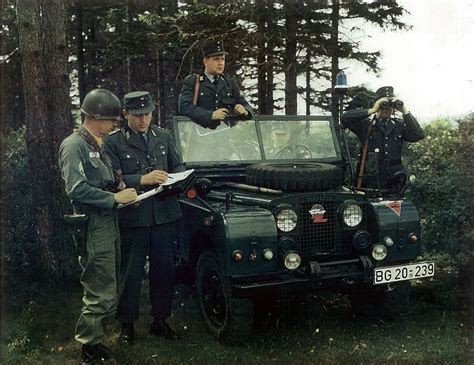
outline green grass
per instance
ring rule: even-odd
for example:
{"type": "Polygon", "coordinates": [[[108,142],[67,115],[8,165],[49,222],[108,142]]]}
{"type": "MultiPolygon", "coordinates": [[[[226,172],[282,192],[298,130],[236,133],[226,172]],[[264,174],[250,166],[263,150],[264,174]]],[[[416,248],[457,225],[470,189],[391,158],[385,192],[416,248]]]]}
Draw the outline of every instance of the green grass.
{"type": "MultiPolygon", "coordinates": [[[[108,343],[115,351],[115,360],[109,364],[312,364],[325,363],[342,364],[351,363],[374,364],[384,363],[468,364],[474,363],[473,340],[473,324],[463,292],[456,284],[455,274],[443,274],[433,281],[426,280],[414,285],[411,308],[405,316],[390,321],[353,315],[346,297],[328,293],[307,299],[303,305],[285,305],[280,312],[262,319],[251,334],[238,345],[226,345],[216,342],[206,329],[196,305],[186,290],[179,290],[175,303],[176,308],[170,322],[184,337],[178,342],[155,338],[148,334],[150,320],[145,287],[142,294],[142,315],[136,327],[138,337],[133,347],[118,348],[116,341],[120,329],[117,323],[110,323],[108,343]]],[[[80,356],[80,345],[73,340],[74,327],[80,308],[81,288],[60,291],[50,290],[24,305],[13,297],[7,297],[3,347],[4,364],[77,364],[80,356]]]]}

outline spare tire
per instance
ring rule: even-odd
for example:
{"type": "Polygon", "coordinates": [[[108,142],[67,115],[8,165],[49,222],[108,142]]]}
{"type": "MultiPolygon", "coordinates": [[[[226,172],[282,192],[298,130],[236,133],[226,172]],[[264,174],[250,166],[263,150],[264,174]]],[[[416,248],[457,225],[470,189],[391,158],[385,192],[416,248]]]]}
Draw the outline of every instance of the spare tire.
{"type": "Polygon", "coordinates": [[[246,179],[249,184],[262,187],[287,191],[311,191],[326,190],[334,187],[341,186],[343,177],[342,171],[339,167],[329,164],[324,163],[300,162],[292,163],[262,163],[248,166],[246,170],[246,179]]]}

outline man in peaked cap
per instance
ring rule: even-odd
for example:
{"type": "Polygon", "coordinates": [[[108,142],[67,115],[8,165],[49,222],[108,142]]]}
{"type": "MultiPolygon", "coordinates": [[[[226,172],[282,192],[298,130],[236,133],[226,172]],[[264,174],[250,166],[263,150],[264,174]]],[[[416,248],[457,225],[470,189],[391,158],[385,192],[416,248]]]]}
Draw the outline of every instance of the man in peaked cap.
{"type": "Polygon", "coordinates": [[[225,118],[239,119],[243,120],[252,118],[253,114],[253,110],[243,96],[242,96],[235,80],[223,74],[225,66],[225,59],[228,52],[225,51],[222,41],[216,41],[205,44],[202,50],[204,69],[204,74],[198,75],[190,75],[185,80],[179,96],[178,105],[178,110],[181,115],[187,116],[197,123],[204,127],[215,129],[225,118]]]}
{"type": "Polygon", "coordinates": [[[405,170],[402,164],[401,155],[404,142],[416,142],[424,138],[424,133],[416,119],[409,111],[405,103],[399,98],[394,95],[394,87],[385,85],[377,90],[375,96],[375,102],[372,108],[349,110],[342,115],[342,123],[359,137],[361,144],[361,150],[359,164],[357,172],[361,187],[393,190],[400,178],[406,179],[405,170]],[[402,112],[403,120],[394,117],[394,111],[402,112]],[[365,154],[365,162],[361,162],[365,154]]]}
{"type": "MultiPolygon", "coordinates": [[[[150,331],[154,335],[171,339],[180,338],[165,321],[171,314],[171,306],[174,292],[175,274],[172,249],[176,231],[175,223],[182,215],[175,196],[160,197],[156,195],[141,201],[138,205],[130,205],[119,210],[119,223],[122,242],[121,249],[121,274],[122,288],[117,310],[117,319],[122,322],[122,329],[119,341],[124,344],[132,344],[135,336],[134,323],[139,317],[139,299],[146,257],[149,256],[149,295],[151,303],[151,313],[153,320],[150,331]]],[[[127,185],[133,187],[138,191],[147,191],[155,188],[167,180],[168,173],[180,172],[185,170],[170,134],[166,131],[151,124],[152,113],[155,108],[151,95],[145,91],[136,91],[125,95],[123,101],[123,113],[127,125],[108,136],[104,143],[104,150],[111,160],[114,169],[127,185]]]]}

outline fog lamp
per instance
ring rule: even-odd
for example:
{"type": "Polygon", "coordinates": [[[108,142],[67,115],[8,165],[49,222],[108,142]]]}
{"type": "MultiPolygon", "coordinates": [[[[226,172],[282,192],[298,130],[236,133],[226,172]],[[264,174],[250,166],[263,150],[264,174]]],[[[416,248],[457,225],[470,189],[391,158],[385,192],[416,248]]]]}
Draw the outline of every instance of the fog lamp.
{"type": "Polygon", "coordinates": [[[394,242],[392,238],[388,236],[387,236],[384,238],[384,242],[387,247],[389,247],[393,246],[394,242]]]}
{"type": "Polygon", "coordinates": [[[264,259],[268,260],[269,261],[273,259],[274,255],[272,250],[270,249],[266,249],[263,251],[263,255],[264,259]]]}
{"type": "Polygon", "coordinates": [[[373,246],[372,251],[372,256],[375,260],[380,261],[386,258],[387,254],[388,251],[386,246],[381,244],[377,244],[373,246]]]}
{"type": "Polygon", "coordinates": [[[301,264],[301,258],[299,254],[295,252],[290,252],[285,255],[283,262],[284,260],[284,266],[289,270],[294,270],[298,268],[301,264]]]}

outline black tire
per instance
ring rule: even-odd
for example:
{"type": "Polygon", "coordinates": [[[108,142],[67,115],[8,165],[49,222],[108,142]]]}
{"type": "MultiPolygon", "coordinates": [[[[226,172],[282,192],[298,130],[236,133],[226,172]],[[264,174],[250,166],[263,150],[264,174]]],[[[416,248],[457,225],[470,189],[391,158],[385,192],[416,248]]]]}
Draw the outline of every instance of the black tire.
{"type": "Polygon", "coordinates": [[[252,329],[253,321],[253,304],[250,300],[243,298],[233,298],[231,294],[231,289],[227,279],[222,274],[218,264],[212,251],[206,251],[199,258],[196,271],[196,293],[199,306],[205,321],[210,331],[218,340],[222,341],[228,339],[232,339],[236,341],[247,337],[252,329]]]}
{"type": "Polygon", "coordinates": [[[264,163],[248,166],[246,172],[247,182],[252,185],[262,187],[287,191],[314,191],[325,190],[342,185],[342,170],[338,167],[330,164],[310,162],[296,162],[292,163],[288,162],[286,163],[264,163]]]}
{"type": "Polygon", "coordinates": [[[349,299],[351,302],[353,310],[355,313],[370,317],[377,317],[387,319],[393,319],[407,312],[409,308],[409,299],[411,291],[411,283],[408,281],[403,281],[399,282],[393,283],[389,285],[384,285],[373,287],[365,287],[353,290],[349,294],[349,299]]]}

